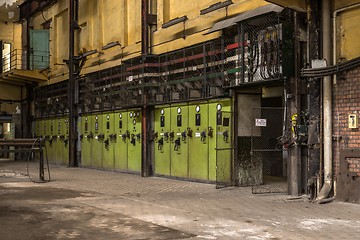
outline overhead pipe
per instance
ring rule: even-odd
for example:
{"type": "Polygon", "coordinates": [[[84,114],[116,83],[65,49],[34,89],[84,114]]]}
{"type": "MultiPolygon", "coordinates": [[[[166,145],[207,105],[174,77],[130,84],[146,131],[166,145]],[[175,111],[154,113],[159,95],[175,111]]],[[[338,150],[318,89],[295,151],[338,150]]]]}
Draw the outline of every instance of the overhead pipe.
{"type": "MultiPolygon", "coordinates": [[[[328,200],[327,198],[332,188],[333,183],[332,160],[332,94],[332,87],[331,76],[325,76],[323,79],[323,136],[324,144],[323,149],[324,169],[324,182],[322,188],[319,193],[318,197],[316,198],[316,202],[321,203],[328,200]]],[[[327,63],[329,65],[333,64],[331,61],[331,23],[330,19],[331,15],[331,0],[322,0],[322,46],[323,58],[327,63]]]]}

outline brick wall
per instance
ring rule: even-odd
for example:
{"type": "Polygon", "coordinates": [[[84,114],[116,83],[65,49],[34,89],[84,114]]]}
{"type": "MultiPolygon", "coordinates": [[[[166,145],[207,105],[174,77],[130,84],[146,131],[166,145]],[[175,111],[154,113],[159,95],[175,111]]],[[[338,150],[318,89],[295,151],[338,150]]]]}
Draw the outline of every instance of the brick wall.
{"type": "MultiPolygon", "coordinates": [[[[341,138],[334,138],[333,146],[334,174],[338,176],[339,170],[339,151],[342,149],[360,149],[360,128],[352,129],[348,127],[348,114],[355,114],[360,118],[360,68],[357,68],[350,71],[345,72],[338,76],[336,85],[333,85],[333,135],[341,138]]],[[[360,165],[358,159],[350,158],[348,162],[352,172],[357,173],[360,177],[360,165]]]]}
{"type": "Polygon", "coordinates": [[[360,158],[346,158],[346,160],[348,164],[349,171],[350,173],[354,173],[358,176],[360,177],[360,158]]]}

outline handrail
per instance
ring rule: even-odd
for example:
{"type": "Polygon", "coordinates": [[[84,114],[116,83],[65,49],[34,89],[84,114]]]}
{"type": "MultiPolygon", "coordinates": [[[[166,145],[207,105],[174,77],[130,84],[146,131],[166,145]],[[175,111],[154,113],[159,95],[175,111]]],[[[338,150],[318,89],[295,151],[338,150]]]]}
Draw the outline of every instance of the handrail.
{"type": "Polygon", "coordinates": [[[44,69],[48,67],[50,62],[50,52],[46,51],[32,51],[30,55],[30,61],[29,65],[30,69],[27,69],[27,50],[21,49],[15,49],[8,53],[3,55],[1,63],[2,63],[2,72],[4,73],[15,69],[24,70],[39,70],[44,69]]]}

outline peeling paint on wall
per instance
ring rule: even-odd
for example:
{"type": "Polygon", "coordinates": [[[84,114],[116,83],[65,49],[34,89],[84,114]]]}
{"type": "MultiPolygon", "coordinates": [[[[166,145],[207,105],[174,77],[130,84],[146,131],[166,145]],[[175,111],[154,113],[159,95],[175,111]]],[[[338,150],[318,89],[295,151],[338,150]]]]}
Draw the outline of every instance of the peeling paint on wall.
{"type": "Polygon", "coordinates": [[[9,21],[14,22],[18,20],[19,16],[19,10],[18,6],[24,2],[24,0],[0,0],[0,21],[6,22],[9,21]]]}

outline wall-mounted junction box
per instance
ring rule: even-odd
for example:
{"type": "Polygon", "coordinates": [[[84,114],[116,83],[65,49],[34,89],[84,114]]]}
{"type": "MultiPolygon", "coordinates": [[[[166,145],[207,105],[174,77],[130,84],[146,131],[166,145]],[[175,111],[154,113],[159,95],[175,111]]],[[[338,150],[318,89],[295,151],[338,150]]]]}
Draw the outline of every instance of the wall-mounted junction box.
{"type": "Polygon", "coordinates": [[[357,114],[349,114],[348,117],[348,128],[355,129],[353,128],[358,128],[358,118],[357,114]]]}

